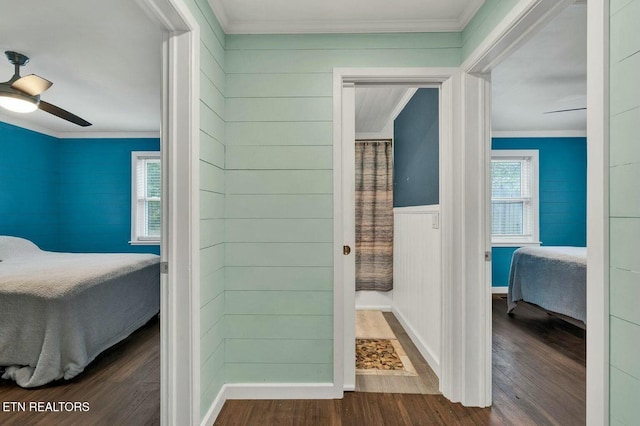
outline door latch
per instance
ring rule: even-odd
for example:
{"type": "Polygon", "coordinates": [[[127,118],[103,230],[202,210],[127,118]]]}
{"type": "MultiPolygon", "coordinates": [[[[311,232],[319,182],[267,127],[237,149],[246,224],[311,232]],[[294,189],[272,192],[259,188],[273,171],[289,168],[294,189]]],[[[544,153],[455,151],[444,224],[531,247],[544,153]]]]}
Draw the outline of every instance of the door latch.
{"type": "Polygon", "coordinates": [[[351,249],[349,245],[344,245],[343,248],[343,254],[345,255],[349,255],[351,251],[351,249]]]}

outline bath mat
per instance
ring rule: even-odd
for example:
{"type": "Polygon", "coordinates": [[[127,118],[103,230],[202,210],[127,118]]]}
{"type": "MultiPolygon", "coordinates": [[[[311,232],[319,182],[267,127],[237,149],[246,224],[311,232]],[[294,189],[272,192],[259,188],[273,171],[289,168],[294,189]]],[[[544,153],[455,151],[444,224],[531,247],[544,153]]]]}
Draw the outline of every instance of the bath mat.
{"type": "Polygon", "coordinates": [[[358,338],[356,341],[356,374],[365,375],[385,375],[408,376],[417,376],[415,369],[397,339],[362,339],[358,338]]]}

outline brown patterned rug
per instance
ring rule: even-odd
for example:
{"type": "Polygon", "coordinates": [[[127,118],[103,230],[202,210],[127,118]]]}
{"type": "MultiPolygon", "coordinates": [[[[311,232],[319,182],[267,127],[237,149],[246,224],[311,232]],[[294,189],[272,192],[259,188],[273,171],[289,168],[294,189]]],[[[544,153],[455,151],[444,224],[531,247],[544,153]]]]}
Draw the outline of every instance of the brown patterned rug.
{"type": "Polygon", "coordinates": [[[404,370],[404,366],[390,341],[386,339],[356,339],[356,369],[400,370],[404,370]]]}
{"type": "Polygon", "coordinates": [[[358,374],[380,374],[403,375],[416,375],[415,371],[404,351],[397,340],[393,339],[356,339],[356,370],[358,374]]]}

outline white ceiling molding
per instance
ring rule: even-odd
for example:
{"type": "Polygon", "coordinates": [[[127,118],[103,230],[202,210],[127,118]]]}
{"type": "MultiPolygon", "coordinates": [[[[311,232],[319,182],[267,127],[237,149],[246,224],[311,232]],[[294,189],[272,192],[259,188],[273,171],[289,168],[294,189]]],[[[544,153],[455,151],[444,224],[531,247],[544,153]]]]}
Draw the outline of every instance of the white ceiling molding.
{"type": "Polygon", "coordinates": [[[2,122],[22,128],[46,135],[58,138],[57,132],[28,120],[25,120],[20,118],[9,116],[5,114],[0,113],[0,122],[2,122]]]}
{"type": "Polygon", "coordinates": [[[208,0],[208,3],[215,15],[224,32],[229,34],[230,21],[226,13],[224,6],[220,0],[208,0]]]}
{"type": "Polygon", "coordinates": [[[0,122],[16,126],[28,130],[59,139],[112,139],[135,138],[160,138],[160,132],[138,131],[130,131],[116,132],[112,131],[102,132],[59,132],[37,124],[31,121],[10,116],[0,113],[0,122]]]}
{"type": "MultiPolygon", "coordinates": [[[[477,12],[485,0],[471,0],[466,2],[465,6],[456,16],[447,18],[431,18],[408,12],[413,18],[385,19],[384,12],[380,12],[380,19],[351,19],[347,17],[349,11],[354,12],[353,6],[350,10],[342,0],[324,0],[335,5],[335,10],[340,11],[341,15],[327,19],[307,19],[299,17],[288,19],[271,19],[267,16],[260,19],[231,18],[225,6],[225,2],[234,0],[207,0],[210,6],[226,34],[300,34],[313,33],[317,34],[328,33],[376,33],[399,32],[461,32],[477,12]]],[[[251,7],[250,2],[244,2],[244,9],[239,10],[241,15],[246,15],[251,7]]]]}
{"type": "Polygon", "coordinates": [[[139,139],[160,138],[160,132],[139,131],[132,131],[128,132],[124,131],[125,132],[60,132],[57,137],[60,139],[132,139],[139,139]]]}
{"type": "Polygon", "coordinates": [[[505,131],[492,131],[492,138],[556,138],[585,137],[587,136],[586,130],[546,130],[512,131],[507,130],[505,131]]]}

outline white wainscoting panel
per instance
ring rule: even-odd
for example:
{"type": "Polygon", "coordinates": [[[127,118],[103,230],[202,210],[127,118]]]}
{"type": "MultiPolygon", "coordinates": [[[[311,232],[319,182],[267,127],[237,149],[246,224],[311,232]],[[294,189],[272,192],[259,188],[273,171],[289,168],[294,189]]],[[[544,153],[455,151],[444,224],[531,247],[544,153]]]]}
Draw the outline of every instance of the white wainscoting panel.
{"type": "Polygon", "coordinates": [[[393,311],[419,350],[439,378],[440,376],[441,330],[442,321],[441,308],[441,250],[440,205],[423,206],[394,208],[394,270],[393,311]]]}

